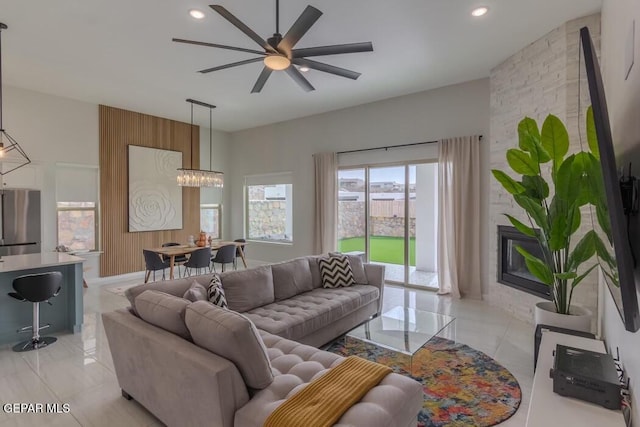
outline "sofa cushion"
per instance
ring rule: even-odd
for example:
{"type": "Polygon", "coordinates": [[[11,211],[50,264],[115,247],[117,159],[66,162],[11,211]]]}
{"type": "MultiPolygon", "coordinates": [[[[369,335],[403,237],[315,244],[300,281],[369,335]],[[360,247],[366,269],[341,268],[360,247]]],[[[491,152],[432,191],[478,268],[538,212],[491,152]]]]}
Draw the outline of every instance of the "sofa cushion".
{"type": "Polygon", "coordinates": [[[274,285],[274,293],[275,301],[282,300],[309,291],[313,290],[312,282],[312,278],[308,260],[305,258],[298,258],[293,260],[281,263],[271,265],[274,285]]]}
{"type": "Polygon", "coordinates": [[[192,302],[199,301],[207,301],[207,291],[204,286],[197,282],[198,281],[193,281],[191,287],[184,293],[183,298],[188,300],[192,302]]]}
{"type": "Polygon", "coordinates": [[[142,284],[129,288],[125,290],[125,295],[129,301],[134,310],[134,314],[138,314],[135,310],[135,298],[143,292],[147,290],[153,290],[162,292],[173,295],[178,297],[182,297],[195,281],[201,284],[206,288],[211,278],[211,273],[206,275],[201,275],[190,278],[179,279],[162,281],[142,284]]]}
{"type": "Polygon", "coordinates": [[[224,308],[228,308],[228,304],[225,295],[219,276],[216,273],[212,278],[209,285],[207,292],[207,297],[208,301],[217,306],[224,308]]]}
{"type": "Polygon", "coordinates": [[[379,288],[369,285],[354,285],[349,287],[333,289],[320,288],[277,302],[253,309],[245,314],[259,329],[291,339],[299,339],[327,326],[367,304],[379,298],[379,288]]]}
{"type": "MultiPolygon", "coordinates": [[[[237,411],[235,417],[235,425],[246,427],[255,427],[262,426],[269,415],[288,398],[303,389],[306,385],[343,361],[343,357],[267,333],[261,332],[264,343],[267,347],[275,378],[267,388],[256,393],[249,402],[237,411]]],[[[403,427],[407,425],[415,425],[417,413],[422,404],[423,396],[421,385],[409,377],[393,373],[388,375],[375,387],[368,391],[362,399],[345,412],[335,425],[344,426],[365,426],[369,427],[390,426],[403,427]]]]}
{"type": "Polygon", "coordinates": [[[273,381],[273,375],[266,348],[255,326],[248,318],[237,312],[222,309],[208,302],[199,301],[189,305],[186,310],[185,321],[195,344],[231,361],[236,365],[248,387],[256,389],[263,389],[273,381]]]}
{"type": "Polygon", "coordinates": [[[352,270],[348,258],[345,256],[331,256],[326,258],[322,258],[318,261],[322,277],[322,286],[325,288],[347,287],[355,284],[352,270]]]}
{"type": "Polygon", "coordinates": [[[161,292],[151,290],[147,290],[136,297],[135,302],[136,310],[140,318],[149,323],[187,339],[191,339],[190,334],[185,324],[185,309],[191,302],[185,299],[161,292]]]}
{"type": "Polygon", "coordinates": [[[322,287],[322,279],[319,266],[318,261],[323,256],[308,256],[307,259],[309,263],[310,270],[312,278],[312,285],[313,289],[322,287]]]}
{"type": "Polygon", "coordinates": [[[229,309],[239,312],[245,312],[257,307],[274,302],[274,286],[272,272],[270,264],[246,270],[225,272],[220,275],[229,309]]]}

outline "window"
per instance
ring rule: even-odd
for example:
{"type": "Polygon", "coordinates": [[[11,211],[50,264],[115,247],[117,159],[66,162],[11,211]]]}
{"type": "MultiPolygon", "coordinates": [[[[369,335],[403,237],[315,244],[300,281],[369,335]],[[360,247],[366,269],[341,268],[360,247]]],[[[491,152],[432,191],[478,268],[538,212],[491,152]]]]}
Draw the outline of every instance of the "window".
{"type": "Polygon", "coordinates": [[[292,197],[292,178],[290,173],[246,177],[245,182],[245,188],[246,202],[245,206],[246,224],[246,235],[249,240],[255,240],[286,243],[293,243],[292,212],[293,208],[292,197]]]}
{"type": "Polygon", "coordinates": [[[63,245],[72,250],[96,250],[97,222],[97,210],[95,202],[57,202],[57,217],[58,245],[63,245]]]}
{"type": "Polygon", "coordinates": [[[66,164],[56,164],[57,241],[57,245],[63,245],[72,250],[90,251],[99,249],[98,234],[99,223],[98,206],[98,168],[93,166],[66,164]]]}
{"type": "Polygon", "coordinates": [[[214,239],[221,239],[221,208],[219,204],[202,204],[200,207],[200,223],[201,231],[203,231],[214,239]]]}

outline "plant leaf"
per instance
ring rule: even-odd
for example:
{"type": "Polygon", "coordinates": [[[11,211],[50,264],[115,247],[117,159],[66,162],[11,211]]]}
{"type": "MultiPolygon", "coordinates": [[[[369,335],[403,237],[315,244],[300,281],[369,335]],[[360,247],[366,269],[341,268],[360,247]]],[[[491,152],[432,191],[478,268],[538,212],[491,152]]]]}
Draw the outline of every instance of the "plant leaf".
{"type": "Polygon", "coordinates": [[[545,180],[539,175],[534,176],[523,176],[521,184],[526,190],[525,192],[527,196],[541,201],[549,196],[549,187],[545,180]]]}
{"type": "Polygon", "coordinates": [[[532,159],[538,163],[545,163],[551,160],[551,157],[542,146],[540,136],[536,122],[532,118],[526,117],[522,120],[521,120],[518,126],[519,144],[519,148],[530,153],[532,159]]]}
{"type": "Polygon", "coordinates": [[[555,196],[571,205],[577,196],[575,195],[577,182],[572,182],[573,163],[575,160],[575,155],[571,155],[562,161],[559,166],[555,179],[555,196]]]}
{"type": "Polygon", "coordinates": [[[498,182],[500,182],[505,190],[511,194],[520,194],[526,191],[525,187],[505,173],[499,170],[494,170],[491,171],[493,175],[498,182]]]}
{"type": "Polygon", "coordinates": [[[531,237],[537,237],[537,236],[533,228],[530,227],[521,222],[517,219],[510,215],[506,214],[505,215],[516,229],[525,235],[531,237]]]}
{"type": "Polygon", "coordinates": [[[515,247],[518,252],[525,258],[525,261],[528,271],[536,277],[543,283],[549,286],[553,284],[553,274],[550,268],[541,260],[528,252],[520,246],[516,245],[515,247]]]}
{"type": "Polygon", "coordinates": [[[567,224],[568,219],[567,210],[565,202],[554,197],[549,212],[551,226],[549,233],[549,248],[551,251],[555,251],[567,248],[569,244],[568,234],[569,228],[567,224]]]}
{"type": "Polygon", "coordinates": [[[568,257],[566,271],[574,271],[584,262],[591,258],[596,253],[595,240],[597,236],[594,230],[589,230],[582,238],[575,247],[568,257]]]}
{"type": "MultiPolygon", "coordinates": [[[[589,203],[591,203],[594,199],[594,190],[591,185],[598,185],[591,182],[592,164],[592,159],[596,160],[590,153],[584,152],[580,152],[575,155],[574,163],[572,163],[571,178],[572,185],[575,185],[574,190],[574,194],[578,194],[575,199],[579,207],[589,203]]],[[[602,181],[600,177],[601,183],[602,186],[602,181]]]]}
{"type": "Polygon", "coordinates": [[[517,149],[509,149],[506,155],[507,161],[510,167],[517,173],[524,175],[530,175],[528,176],[538,175],[539,171],[539,166],[537,162],[533,160],[531,156],[525,152],[517,149]]]}
{"type": "Polygon", "coordinates": [[[577,273],[575,272],[567,272],[563,273],[555,273],[554,276],[559,279],[562,280],[566,280],[573,279],[577,277],[577,273]]]}
{"type": "Polygon", "coordinates": [[[570,236],[577,231],[581,223],[581,213],[579,208],[574,204],[568,209],[567,218],[571,218],[571,221],[568,221],[567,224],[568,229],[567,231],[567,235],[570,236]]]}
{"type": "Polygon", "coordinates": [[[612,235],[612,231],[611,227],[609,214],[607,205],[603,203],[601,205],[600,203],[596,205],[596,215],[598,223],[602,230],[606,235],[608,240],[611,245],[613,244],[612,235]]]}
{"type": "Polygon", "coordinates": [[[548,235],[549,227],[547,216],[544,209],[541,205],[539,201],[532,199],[525,195],[521,194],[519,195],[514,195],[513,197],[517,204],[522,207],[533,220],[537,226],[541,228],[546,235],[548,235]]]}
{"type": "Polygon", "coordinates": [[[577,277],[573,281],[571,285],[572,289],[576,287],[593,269],[598,265],[596,264],[595,264],[592,266],[581,275],[577,277]]]}
{"type": "Polygon", "coordinates": [[[543,147],[555,162],[561,161],[563,157],[567,154],[569,147],[569,137],[566,128],[560,119],[554,115],[548,115],[543,124],[541,135],[541,142],[543,147]]]}
{"type": "Polygon", "coordinates": [[[601,237],[596,234],[594,242],[596,253],[600,259],[601,259],[611,267],[616,267],[617,265],[615,258],[609,251],[600,238],[601,237]]]}
{"type": "Polygon", "coordinates": [[[596,159],[600,159],[598,142],[597,137],[592,106],[589,106],[586,113],[586,130],[588,145],[590,150],[592,154],[596,159]]]}

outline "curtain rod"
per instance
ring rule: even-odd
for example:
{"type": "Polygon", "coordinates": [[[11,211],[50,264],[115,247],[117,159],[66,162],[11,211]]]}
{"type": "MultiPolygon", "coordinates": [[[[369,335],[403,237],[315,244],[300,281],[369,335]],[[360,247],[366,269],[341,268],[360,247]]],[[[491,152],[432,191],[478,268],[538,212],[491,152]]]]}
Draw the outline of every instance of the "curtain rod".
{"type": "MultiPolygon", "coordinates": [[[[438,143],[440,140],[433,140],[435,141],[430,141],[411,143],[395,145],[389,146],[377,147],[361,149],[342,151],[337,152],[337,154],[345,154],[350,153],[370,151],[377,150],[387,150],[393,148],[397,148],[413,146],[428,144],[438,143]]],[[[482,140],[483,136],[481,134],[478,139],[482,140]]]]}

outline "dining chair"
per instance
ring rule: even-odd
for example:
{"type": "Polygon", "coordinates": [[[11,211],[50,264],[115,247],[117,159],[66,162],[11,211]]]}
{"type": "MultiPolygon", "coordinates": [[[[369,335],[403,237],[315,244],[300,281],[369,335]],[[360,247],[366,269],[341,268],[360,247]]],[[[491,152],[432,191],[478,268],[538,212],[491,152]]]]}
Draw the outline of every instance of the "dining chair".
{"type": "Polygon", "coordinates": [[[212,268],[214,272],[216,272],[215,265],[217,263],[222,264],[222,272],[226,271],[225,270],[225,264],[233,264],[236,257],[236,251],[237,247],[233,244],[229,244],[219,248],[215,256],[211,260],[212,268]]]}
{"type": "Polygon", "coordinates": [[[203,247],[192,252],[188,260],[183,264],[185,268],[185,276],[191,276],[191,270],[196,268],[196,274],[200,274],[200,269],[209,269],[209,267],[211,256],[211,247],[203,247]]]}
{"type": "MultiPolygon", "coordinates": [[[[236,252],[233,264],[234,264],[234,270],[237,270],[237,258],[241,256],[240,251],[241,249],[246,258],[245,244],[243,244],[238,247],[236,247],[236,252]]],[[[234,242],[242,243],[246,243],[246,239],[235,239],[234,242]]]]}
{"type": "MultiPolygon", "coordinates": [[[[179,266],[184,264],[188,259],[185,255],[179,255],[181,256],[176,256],[174,259],[174,266],[177,266],[179,277],[181,277],[181,274],[179,266]]],[[[162,244],[162,247],[180,246],[180,243],[174,242],[168,242],[162,244]]],[[[169,261],[170,263],[170,257],[165,255],[162,255],[162,259],[165,261],[169,261]]]]}
{"type": "Polygon", "coordinates": [[[146,267],[146,271],[144,283],[147,283],[152,271],[153,273],[153,279],[155,282],[155,272],[162,269],[162,280],[165,280],[165,269],[170,267],[170,263],[169,260],[164,261],[156,252],[148,250],[143,249],[143,254],[145,261],[146,267]]]}

